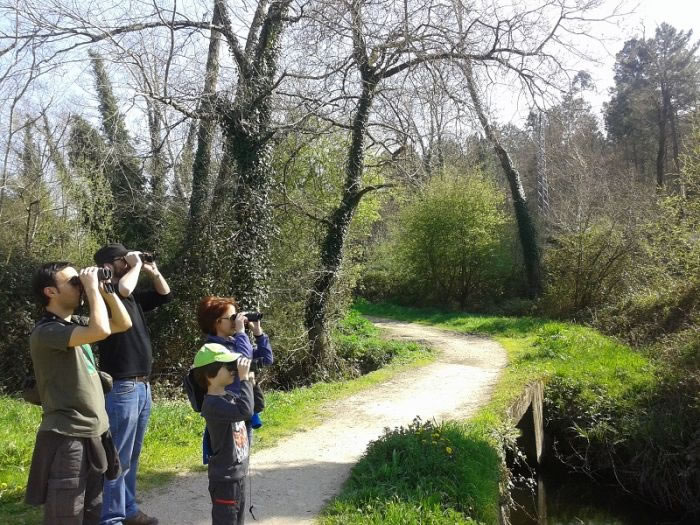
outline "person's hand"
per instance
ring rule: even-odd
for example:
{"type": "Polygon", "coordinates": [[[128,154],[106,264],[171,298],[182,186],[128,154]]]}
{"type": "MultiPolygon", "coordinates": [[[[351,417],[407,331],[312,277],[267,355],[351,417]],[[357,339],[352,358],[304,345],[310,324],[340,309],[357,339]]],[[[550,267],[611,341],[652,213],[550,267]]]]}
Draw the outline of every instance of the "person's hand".
{"type": "Polygon", "coordinates": [[[138,265],[140,266],[142,263],[140,256],[140,252],[132,251],[127,253],[124,257],[125,261],[130,268],[132,268],[138,265]]]}
{"type": "Polygon", "coordinates": [[[146,262],[143,262],[142,270],[151,278],[153,279],[159,276],[160,274],[155,261],[150,263],[146,262]]]}
{"type": "Polygon", "coordinates": [[[245,323],[246,319],[242,312],[239,312],[235,314],[234,323],[234,328],[236,333],[245,333],[245,323]]]}
{"type": "Polygon", "coordinates": [[[253,321],[249,322],[249,324],[252,328],[254,336],[259,336],[263,334],[263,331],[261,327],[261,320],[257,320],[259,321],[253,321]]]}
{"type": "Polygon", "coordinates": [[[251,360],[247,358],[241,357],[237,359],[238,376],[241,381],[249,379],[251,360]]]}
{"type": "Polygon", "coordinates": [[[254,386],[255,386],[255,372],[251,371],[248,374],[248,379],[250,383],[254,386]]]}
{"type": "Polygon", "coordinates": [[[107,291],[106,286],[108,285],[108,281],[99,281],[99,284],[98,289],[103,298],[107,299],[113,291],[114,290],[112,287],[112,292],[107,291]]]}
{"type": "Polygon", "coordinates": [[[98,267],[88,267],[80,270],[79,277],[82,285],[85,290],[95,291],[98,290],[99,282],[97,276],[98,267]]]}

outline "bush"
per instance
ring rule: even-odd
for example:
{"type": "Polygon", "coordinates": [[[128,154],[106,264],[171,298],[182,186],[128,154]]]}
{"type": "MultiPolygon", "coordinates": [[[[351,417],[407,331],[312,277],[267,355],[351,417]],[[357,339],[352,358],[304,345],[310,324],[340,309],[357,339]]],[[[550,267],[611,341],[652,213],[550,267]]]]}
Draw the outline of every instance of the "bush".
{"type": "Polygon", "coordinates": [[[373,299],[392,299],[405,304],[437,304],[443,307],[476,308],[499,297],[510,274],[513,263],[508,244],[511,233],[502,192],[494,184],[478,173],[473,173],[466,177],[450,177],[446,174],[440,179],[433,179],[422,194],[400,212],[388,242],[377,248],[368,266],[367,274],[361,283],[360,294],[373,299]]]}
{"type": "Polygon", "coordinates": [[[20,255],[8,256],[0,249],[0,255],[4,262],[0,267],[0,332],[2,336],[0,340],[0,368],[3,372],[0,381],[0,388],[12,392],[19,389],[25,377],[32,374],[32,367],[29,349],[29,335],[39,314],[37,309],[33,302],[30,283],[34,270],[39,264],[30,257],[20,255]]]}
{"type": "Polygon", "coordinates": [[[545,292],[541,300],[540,306],[547,315],[557,317],[573,316],[585,310],[601,306],[612,300],[617,300],[618,294],[623,293],[630,279],[628,274],[633,258],[636,254],[636,236],[623,226],[610,219],[602,219],[594,223],[581,225],[577,230],[556,235],[552,240],[552,244],[545,253],[543,266],[545,271],[545,292]]]}

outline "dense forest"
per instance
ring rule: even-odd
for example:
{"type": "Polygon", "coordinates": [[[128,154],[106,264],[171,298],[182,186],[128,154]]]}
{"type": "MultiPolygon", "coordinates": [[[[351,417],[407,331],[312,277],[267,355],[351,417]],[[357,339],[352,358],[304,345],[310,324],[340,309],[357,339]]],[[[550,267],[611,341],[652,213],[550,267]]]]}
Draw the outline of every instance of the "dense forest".
{"type": "MultiPolygon", "coordinates": [[[[594,34],[604,2],[536,1],[517,8],[502,2],[291,1],[225,2],[137,6],[98,1],[83,6],[60,0],[44,6],[31,2],[0,2],[0,333],[0,389],[14,393],[31,370],[27,339],[38,313],[27,288],[33,269],[45,260],[68,260],[79,266],[90,265],[96,248],[115,240],[132,249],[153,251],[177,298],[151,318],[156,380],[178,382],[201,338],[194,315],[197,300],[208,294],[235,296],[244,308],[263,310],[279,363],[267,376],[271,386],[286,388],[301,384],[301,377],[319,380],[356,375],[361,370],[334,345],[334,328],[354,299],[455,310],[568,319],[586,323],[635,346],[664,366],[653,406],[678,416],[682,432],[642,459],[663,456],[662,470],[675,473],[700,470],[700,44],[693,34],[665,24],[625,42],[614,58],[614,83],[601,115],[587,102],[593,79],[588,71],[566,67],[568,57],[580,55],[576,35],[594,34]],[[505,85],[520,92],[531,110],[523,123],[501,121],[488,103],[505,85]]],[[[669,498],[671,506],[694,493],[688,486],[669,498]]],[[[603,18],[613,22],[620,15],[611,9],[603,18]]]]}

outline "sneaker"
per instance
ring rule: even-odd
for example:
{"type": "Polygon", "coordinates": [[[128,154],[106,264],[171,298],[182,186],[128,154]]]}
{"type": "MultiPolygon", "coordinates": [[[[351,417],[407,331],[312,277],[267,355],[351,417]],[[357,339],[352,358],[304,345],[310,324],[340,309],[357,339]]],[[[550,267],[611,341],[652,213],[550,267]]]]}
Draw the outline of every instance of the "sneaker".
{"type": "Polygon", "coordinates": [[[123,522],[124,525],[156,525],[159,523],[157,519],[149,516],[139,510],[137,513],[130,517],[126,518],[123,522]]]}

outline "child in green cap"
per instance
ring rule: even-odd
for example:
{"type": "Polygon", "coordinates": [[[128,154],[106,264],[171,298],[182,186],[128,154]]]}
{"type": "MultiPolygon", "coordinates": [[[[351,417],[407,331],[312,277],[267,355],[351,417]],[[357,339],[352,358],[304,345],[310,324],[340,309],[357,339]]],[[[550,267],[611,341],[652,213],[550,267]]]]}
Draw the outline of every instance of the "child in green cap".
{"type": "Polygon", "coordinates": [[[242,525],[245,520],[245,478],[247,473],[250,451],[245,421],[250,419],[254,412],[261,412],[264,408],[264,399],[261,389],[254,385],[254,378],[250,368],[251,361],[237,353],[231,352],[221,344],[207,343],[200,348],[195,356],[193,372],[194,379],[198,385],[207,392],[202,401],[201,414],[205,419],[213,451],[208,464],[209,487],[212,503],[212,525],[242,525]],[[234,382],[237,376],[240,380],[241,388],[240,396],[226,390],[226,386],[234,382]]]}

